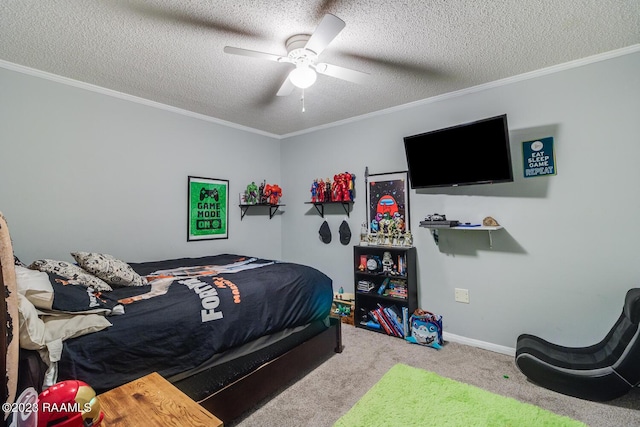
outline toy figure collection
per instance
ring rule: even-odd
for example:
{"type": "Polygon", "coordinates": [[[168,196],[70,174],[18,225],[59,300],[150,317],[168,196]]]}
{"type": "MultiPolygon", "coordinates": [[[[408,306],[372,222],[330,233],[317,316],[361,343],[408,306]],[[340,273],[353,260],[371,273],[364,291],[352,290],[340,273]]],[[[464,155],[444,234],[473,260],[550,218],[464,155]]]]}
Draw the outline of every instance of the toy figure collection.
{"type": "Polygon", "coordinates": [[[276,184],[267,184],[266,180],[261,183],[259,187],[253,182],[247,185],[244,195],[245,196],[246,204],[263,204],[278,205],[282,196],[282,190],[280,186],[276,184]]]}
{"type": "Polygon", "coordinates": [[[322,178],[316,179],[313,182],[310,190],[311,194],[311,201],[314,203],[318,202],[353,201],[355,197],[354,191],[355,185],[355,175],[348,172],[338,174],[334,175],[332,183],[329,177],[323,181],[322,178]]]}

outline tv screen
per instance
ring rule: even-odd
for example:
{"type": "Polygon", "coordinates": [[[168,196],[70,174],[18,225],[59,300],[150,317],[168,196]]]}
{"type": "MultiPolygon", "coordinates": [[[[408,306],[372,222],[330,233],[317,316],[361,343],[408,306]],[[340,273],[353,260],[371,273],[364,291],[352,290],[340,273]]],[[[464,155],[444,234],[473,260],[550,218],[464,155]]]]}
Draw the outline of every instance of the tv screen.
{"type": "Polygon", "coordinates": [[[445,187],[513,181],[513,176],[506,114],[498,116],[415,135],[403,138],[408,165],[408,173],[411,188],[445,187]]]}

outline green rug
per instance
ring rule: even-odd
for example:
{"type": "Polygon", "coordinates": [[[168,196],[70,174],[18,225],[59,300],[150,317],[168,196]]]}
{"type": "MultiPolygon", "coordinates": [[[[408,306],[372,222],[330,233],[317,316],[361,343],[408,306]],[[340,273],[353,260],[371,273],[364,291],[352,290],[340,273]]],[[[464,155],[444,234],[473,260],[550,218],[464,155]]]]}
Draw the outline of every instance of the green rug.
{"type": "Polygon", "coordinates": [[[514,399],[501,396],[470,385],[439,376],[434,373],[397,363],[342,417],[335,423],[333,427],[405,427],[412,426],[421,427],[434,426],[443,427],[447,426],[464,427],[497,426],[530,427],[537,426],[560,427],[564,426],[585,427],[584,423],[556,414],[533,405],[520,402],[514,399]]]}

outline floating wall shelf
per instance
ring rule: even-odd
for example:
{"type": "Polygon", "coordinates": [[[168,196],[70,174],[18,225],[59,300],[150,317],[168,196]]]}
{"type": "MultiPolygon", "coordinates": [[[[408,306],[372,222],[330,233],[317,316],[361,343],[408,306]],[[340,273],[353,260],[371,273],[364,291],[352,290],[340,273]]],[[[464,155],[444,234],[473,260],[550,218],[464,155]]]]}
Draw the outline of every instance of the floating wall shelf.
{"type": "Polygon", "coordinates": [[[352,205],[354,201],[330,201],[328,202],[305,202],[305,204],[313,204],[320,215],[324,218],[324,206],[326,205],[330,205],[341,204],[343,207],[348,217],[349,217],[350,209],[350,205],[352,205]]]}
{"type": "Polygon", "coordinates": [[[484,231],[488,232],[489,240],[489,245],[492,249],[492,236],[491,232],[502,229],[502,226],[458,226],[454,227],[428,226],[420,225],[420,227],[431,229],[436,244],[438,244],[439,238],[439,230],[452,230],[475,231],[484,231]]]}
{"type": "Polygon", "coordinates": [[[280,206],[286,206],[282,204],[273,205],[271,204],[240,204],[239,206],[241,209],[241,220],[243,219],[246,214],[247,210],[251,207],[268,207],[269,209],[269,219],[271,219],[275,214],[280,206]]]}

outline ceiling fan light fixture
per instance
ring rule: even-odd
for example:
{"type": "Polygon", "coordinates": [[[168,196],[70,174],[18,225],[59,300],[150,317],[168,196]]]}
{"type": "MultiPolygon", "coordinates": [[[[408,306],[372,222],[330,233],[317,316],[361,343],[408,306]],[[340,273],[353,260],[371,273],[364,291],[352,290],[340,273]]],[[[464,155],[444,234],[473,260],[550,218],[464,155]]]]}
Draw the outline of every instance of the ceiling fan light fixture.
{"type": "Polygon", "coordinates": [[[307,65],[299,65],[293,70],[289,73],[289,78],[294,85],[299,88],[304,89],[309,87],[314,84],[317,78],[316,72],[307,65]]]}

